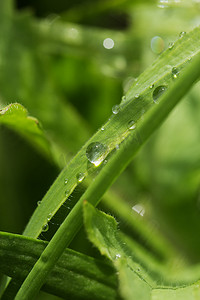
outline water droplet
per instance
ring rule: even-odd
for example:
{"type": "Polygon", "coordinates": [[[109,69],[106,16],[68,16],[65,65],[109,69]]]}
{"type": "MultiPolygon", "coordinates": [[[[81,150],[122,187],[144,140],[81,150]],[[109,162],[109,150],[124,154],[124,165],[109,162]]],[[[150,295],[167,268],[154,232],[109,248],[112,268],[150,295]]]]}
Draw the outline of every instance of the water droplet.
{"type": "Polygon", "coordinates": [[[154,87],[154,84],[153,84],[148,87],[151,89],[154,87]]]}
{"type": "Polygon", "coordinates": [[[78,181],[78,182],[82,182],[84,178],[84,173],[81,173],[81,172],[77,174],[76,177],[78,181]]]}
{"type": "Polygon", "coordinates": [[[126,96],[123,96],[122,98],[122,102],[125,102],[126,100],[126,96]]]}
{"type": "Polygon", "coordinates": [[[128,125],[128,129],[132,130],[136,128],[135,122],[136,121],[133,120],[129,121],[128,125]]]}
{"type": "Polygon", "coordinates": [[[118,114],[118,113],[120,110],[120,105],[116,105],[112,107],[112,110],[113,114],[118,114]]]}
{"type": "Polygon", "coordinates": [[[115,259],[119,259],[121,256],[119,253],[115,255],[115,259]]]}
{"type": "Polygon", "coordinates": [[[170,42],[168,46],[168,49],[171,50],[174,46],[174,42],[170,42]]]}
{"type": "Polygon", "coordinates": [[[167,88],[166,86],[158,86],[158,87],[154,89],[153,94],[153,100],[156,104],[157,103],[157,99],[164,93],[167,88]]]}
{"type": "Polygon", "coordinates": [[[38,201],[37,204],[39,207],[41,205],[41,201],[38,201]]]}
{"type": "Polygon", "coordinates": [[[139,267],[137,270],[139,273],[141,271],[139,267]]]}
{"type": "Polygon", "coordinates": [[[144,216],[145,212],[145,210],[144,206],[140,204],[137,204],[133,206],[132,209],[139,214],[139,215],[144,216]]]}
{"type": "Polygon", "coordinates": [[[173,79],[176,79],[178,77],[179,73],[178,69],[175,67],[173,67],[172,70],[172,75],[173,79]]]}
{"type": "Polygon", "coordinates": [[[105,129],[103,125],[101,128],[101,131],[104,131],[105,129]]]}
{"type": "Polygon", "coordinates": [[[182,38],[185,34],[186,36],[186,32],[182,31],[181,33],[180,31],[179,37],[182,38]]]}
{"type": "Polygon", "coordinates": [[[135,96],[136,99],[138,99],[140,95],[138,92],[135,96]]]}
{"type": "Polygon", "coordinates": [[[157,36],[156,36],[152,38],[151,43],[151,47],[152,51],[156,54],[160,54],[164,49],[164,41],[161,37],[157,36]]]}
{"type": "Polygon", "coordinates": [[[117,151],[118,150],[119,150],[120,147],[118,143],[115,147],[117,151]]]}
{"type": "Polygon", "coordinates": [[[65,179],[64,182],[66,185],[68,183],[68,179],[65,179]]]}
{"type": "Polygon", "coordinates": [[[98,142],[93,142],[87,147],[86,152],[86,156],[88,160],[96,166],[98,166],[104,159],[106,155],[106,151],[107,147],[103,144],[98,142]]]}
{"type": "Polygon", "coordinates": [[[47,223],[43,225],[42,228],[42,232],[47,232],[49,228],[49,227],[48,223],[47,223]]]}
{"type": "Polygon", "coordinates": [[[49,213],[47,217],[47,222],[50,221],[53,215],[52,213],[49,213]]]}
{"type": "Polygon", "coordinates": [[[114,43],[113,39],[109,38],[105,38],[107,39],[104,39],[103,44],[104,48],[108,49],[112,49],[114,47],[114,43]]]}
{"type": "Polygon", "coordinates": [[[70,193],[70,190],[66,190],[65,192],[65,196],[68,197],[70,193]]]}

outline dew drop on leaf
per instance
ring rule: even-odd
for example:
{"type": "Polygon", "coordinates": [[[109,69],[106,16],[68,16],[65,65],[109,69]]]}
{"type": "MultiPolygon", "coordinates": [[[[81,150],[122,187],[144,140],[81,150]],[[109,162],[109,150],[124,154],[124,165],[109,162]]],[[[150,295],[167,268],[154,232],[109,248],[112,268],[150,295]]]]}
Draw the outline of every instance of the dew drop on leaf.
{"type": "Polygon", "coordinates": [[[179,73],[178,69],[175,67],[173,67],[172,70],[172,75],[173,79],[176,79],[178,77],[179,73]]]}
{"type": "Polygon", "coordinates": [[[168,46],[168,49],[171,50],[174,46],[174,42],[170,42],[168,46]]]}
{"type": "Polygon", "coordinates": [[[122,256],[120,254],[116,254],[115,257],[115,259],[118,259],[122,256]]]}
{"type": "Polygon", "coordinates": [[[41,205],[41,201],[38,201],[37,204],[39,207],[41,205]]]}
{"type": "Polygon", "coordinates": [[[106,155],[106,151],[107,147],[103,144],[98,142],[93,142],[87,147],[86,152],[86,156],[89,161],[96,166],[98,166],[104,159],[106,155]]]}
{"type": "Polygon", "coordinates": [[[47,217],[47,221],[50,221],[53,215],[51,214],[53,213],[49,213],[47,217]]]}
{"type": "Polygon", "coordinates": [[[154,84],[153,84],[148,87],[151,89],[154,87],[154,84]]]}
{"type": "Polygon", "coordinates": [[[187,33],[183,31],[181,33],[180,31],[179,37],[181,38],[187,33]]]}
{"type": "Polygon", "coordinates": [[[70,193],[70,190],[66,190],[65,192],[65,196],[67,196],[68,197],[70,193]]]}
{"type": "Polygon", "coordinates": [[[122,102],[125,102],[126,100],[126,96],[123,96],[122,98],[122,102]]]}
{"type": "Polygon", "coordinates": [[[48,223],[47,223],[43,225],[42,228],[42,232],[47,232],[49,228],[49,227],[48,223]]]}
{"type": "Polygon", "coordinates": [[[82,182],[84,178],[84,173],[81,173],[81,172],[77,174],[76,177],[78,181],[78,182],[82,182]]]}
{"type": "Polygon", "coordinates": [[[66,185],[68,183],[68,179],[65,179],[64,182],[66,185]]]}
{"type": "Polygon", "coordinates": [[[163,93],[164,93],[167,88],[166,86],[159,86],[155,88],[153,92],[153,100],[156,104],[158,99],[163,93]]]}
{"type": "Polygon", "coordinates": [[[132,120],[128,122],[128,129],[132,130],[136,128],[135,122],[136,121],[132,120]]]}
{"type": "Polygon", "coordinates": [[[135,98],[138,99],[140,95],[138,93],[137,95],[136,93],[135,98]]]}
{"type": "Polygon", "coordinates": [[[116,105],[112,107],[112,113],[114,114],[118,114],[118,113],[120,110],[120,106],[118,105],[116,105]]]}

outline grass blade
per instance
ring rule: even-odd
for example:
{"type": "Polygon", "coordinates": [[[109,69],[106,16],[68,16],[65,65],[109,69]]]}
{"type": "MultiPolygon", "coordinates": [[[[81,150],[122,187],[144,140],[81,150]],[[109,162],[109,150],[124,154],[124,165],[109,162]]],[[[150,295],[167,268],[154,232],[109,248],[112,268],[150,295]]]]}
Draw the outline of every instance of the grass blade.
{"type": "MultiPolygon", "coordinates": [[[[16,300],[28,299],[35,296],[45,281],[46,277],[59,257],[77,232],[82,224],[82,204],[85,199],[89,202],[96,206],[103,194],[130,162],[138,150],[142,145],[164,120],[173,108],[189,90],[194,83],[199,79],[200,73],[200,56],[199,54],[182,73],[179,78],[165,94],[160,97],[159,105],[150,105],[148,102],[147,106],[153,106],[145,116],[144,120],[138,121],[136,129],[132,128],[133,124],[127,128],[127,111],[131,110],[128,114],[128,122],[130,122],[130,117],[133,107],[137,108],[137,106],[131,106],[138,101],[125,101],[120,114],[113,118],[116,130],[117,122],[119,127],[123,132],[115,142],[112,135],[112,142],[104,153],[104,159],[117,144],[121,143],[120,148],[103,168],[95,180],[89,187],[69,214],[56,233],[49,244],[46,248],[23,284],[16,297],[16,300]],[[124,131],[125,126],[126,130],[124,131]]],[[[63,176],[60,176],[58,181],[54,184],[55,189],[60,193],[59,189],[59,185],[63,184],[63,176]]],[[[140,103],[140,109],[136,111],[136,117],[139,119],[142,107],[142,103],[140,103]]],[[[86,151],[88,144],[83,147],[82,151],[86,151]]],[[[82,159],[86,162],[85,155],[82,159]]],[[[78,172],[73,164],[75,172],[78,172]]]]}

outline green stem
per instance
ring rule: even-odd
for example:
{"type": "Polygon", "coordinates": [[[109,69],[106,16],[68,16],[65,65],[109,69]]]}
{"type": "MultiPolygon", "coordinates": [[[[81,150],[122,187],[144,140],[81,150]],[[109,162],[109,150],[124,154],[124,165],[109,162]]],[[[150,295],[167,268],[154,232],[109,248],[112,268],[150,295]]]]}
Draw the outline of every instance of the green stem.
{"type": "Polygon", "coordinates": [[[41,287],[44,283],[47,276],[58,259],[69,244],[82,225],[82,206],[84,200],[86,200],[95,206],[97,205],[104,193],[130,162],[133,158],[135,154],[141,146],[147,139],[159,126],[164,120],[173,108],[188,91],[192,85],[200,76],[200,53],[197,56],[186,69],[169,91],[162,95],[160,102],[147,112],[143,121],[138,125],[137,130],[134,130],[122,144],[119,151],[118,151],[113,155],[108,163],[103,168],[92,184],[91,184],[56,232],[52,239],[31,271],[22,285],[15,299],[18,300],[29,300],[35,297],[41,287]]]}

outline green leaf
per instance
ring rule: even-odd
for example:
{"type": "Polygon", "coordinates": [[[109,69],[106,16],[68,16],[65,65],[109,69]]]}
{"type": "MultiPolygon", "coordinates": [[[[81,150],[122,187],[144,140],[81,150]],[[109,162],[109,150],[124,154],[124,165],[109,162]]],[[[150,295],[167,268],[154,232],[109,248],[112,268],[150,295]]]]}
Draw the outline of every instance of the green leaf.
{"type": "MultiPolygon", "coordinates": [[[[167,84],[171,85],[168,91],[161,96],[161,92],[166,91],[166,85],[160,85],[155,87],[152,93],[149,92],[151,86],[142,85],[144,98],[140,98],[136,93],[136,97],[132,98],[133,91],[129,92],[128,97],[121,105],[119,114],[114,114],[110,120],[105,124],[104,129],[97,132],[75,157],[68,166],[60,175],[50,189],[43,200],[41,205],[41,209],[37,209],[25,231],[25,235],[36,235],[40,233],[43,225],[47,222],[46,212],[53,214],[66,199],[66,188],[69,187],[69,195],[81,180],[88,175],[88,169],[94,169],[100,165],[107,156],[113,151],[113,155],[90,186],[82,196],[60,227],[26,279],[17,295],[16,300],[36,295],[45,280],[46,276],[80,228],[82,224],[81,214],[82,210],[82,202],[86,199],[92,204],[97,205],[103,194],[130,162],[140,147],[160,125],[179,101],[188,91],[194,82],[199,79],[200,73],[200,58],[198,45],[199,39],[194,39],[195,48],[191,53],[187,56],[189,44],[187,37],[185,43],[180,40],[174,50],[174,52],[170,49],[163,54],[157,62],[158,74],[163,66],[163,78],[160,79],[159,83],[165,78],[167,84]],[[186,55],[189,61],[192,55],[196,55],[192,62],[179,77],[173,85],[172,83],[174,79],[172,75],[172,69],[166,68],[163,63],[171,57],[172,53],[176,54],[177,48],[179,54],[187,48],[186,55]],[[157,102],[159,97],[159,106],[153,102],[157,102]],[[65,184],[66,178],[70,183],[65,184]],[[102,150],[96,152],[96,148],[102,150]],[[94,165],[90,168],[89,163],[94,165]],[[145,109],[149,111],[144,114],[145,109]],[[45,259],[46,264],[42,264],[45,259]],[[114,151],[117,147],[118,151],[114,151]],[[32,285],[30,288],[30,281],[32,285]]],[[[195,38],[200,29],[196,28],[191,34],[195,38]]],[[[183,56],[180,59],[180,64],[184,65],[183,56]]],[[[147,70],[148,75],[144,78],[150,77],[151,70],[147,70]]],[[[155,63],[152,68],[155,72],[155,63]]]]}
{"type": "MultiPolygon", "coordinates": [[[[126,300],[142,299],[146,300],[150,299],[154,300],[161,299],[172,299],[177,300],[186,299],[191,300],[198,299],[200,294],[200,289],[199,280],[193,278],[193,282],[183,281],[178,282],[178,278],[169,280],[169,276],[166,267],[165,274],[160,272],[157,277],[157,282],[155,275],[155,268],[153,271],[151,263],[149,265],[144,257],[141,260],[140,250],[138,251],[137,245],[131,246],[127,239],[125,244],[123,237],[117,229],[117,224],[114,218],[96,209],[89,203],[85,202],[84,205],[84,222],[88,237],[93,244],[98,248],[102,255],[104,255],[112,261],[117,271],[119,282],[119,287],[122,298],[126,300]]],[[[200,276],[200,268],[198,265],[198,279],[200,276]]],[[[183,276],[180,272],[179,277],[183,276]]],[[[163,269],[160,266],[160,271],[163,269]]]]}
{"type": "Polygon", "coordinates": [[[46,157],[52,160],[52,156],[49,143],[46,137],[45,136],[40,124],[38,120],[35,118],[28,116],[28,113],[26,109],[21,105],[17,103],[13,103],[15,104],[11,104],[6,107],[2,109],[0,109],[0,124],[4,125],[15,131],[19,134],[23,136],[23,137],[46,157]]]}
{"type": "MultiPolygon", "coordinates": [[[[66,249],[48,277],[43,289],[45,291],[66,299],[96,299],[100,300],[107,299],[117,299],[117,281],[114,269],[112,267],[109,263],[106,263],[82,254],[69,249],[66,249]]],[[[47,242],[32,239],[9,233],[0,232],[0,272],[14,278],[20,283],[23,281],[47,245],[47,242]]]]}

